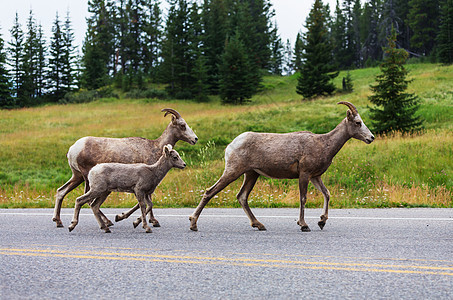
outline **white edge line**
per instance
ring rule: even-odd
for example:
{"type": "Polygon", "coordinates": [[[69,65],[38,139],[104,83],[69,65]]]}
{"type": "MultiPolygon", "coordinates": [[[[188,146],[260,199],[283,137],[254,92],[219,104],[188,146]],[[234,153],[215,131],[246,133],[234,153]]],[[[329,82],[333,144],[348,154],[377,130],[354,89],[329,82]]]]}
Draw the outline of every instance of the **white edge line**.
{"type": "MultiPolygon", "coordinates": [[[[333,216],[328,218],[331,219],[362,220],[403,220],[426,221],[452,221],[453,223],[453,218],[437,218],[397,217],[351,217],[333,216]]],[[[223,215],[215,214],[201,214],[200,217],[205,218],[205,217],[218,218],[247,218],[247,215],[231,215],[227,214],[223,215]]],[[[15,215],[38,216],[52,216],[52,213],[33,213],[11,212],[0,212],[0,215],[15,215]]],[[[273,216],[265,215],[257,215],[258,218],[291,218],[295,219],[298,217],[296,215],[292,216],[282,215],[273,216]]],[[[170,214],[156,214],[156,217],[187,217],[190,215],[170,214]]],[[[316,219],[320,217],[316,216],[305,216],[305,218],[312,219],[316,219]]],[[[73,214],[62,213],[61,216],[72,216],[73,214]]],[[[85,214],[81,213],[80,216],[92,216],[92,214],[85,214]]],[[[114,216],[117,214],[105,214],[110,216],[114,216]]],[[[131,217],[137,217],[140,215],[131,215],[131,217]]]]}

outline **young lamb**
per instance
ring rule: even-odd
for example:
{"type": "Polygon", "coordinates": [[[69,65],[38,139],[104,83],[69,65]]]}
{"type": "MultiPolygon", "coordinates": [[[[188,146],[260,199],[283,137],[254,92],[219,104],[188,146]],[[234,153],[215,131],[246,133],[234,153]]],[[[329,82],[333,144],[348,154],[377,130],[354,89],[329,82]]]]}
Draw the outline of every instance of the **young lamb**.
{"type": "MultiPolygon", "coordinates": [[[[176,110],[170,108],[166,108],[161,111],[165,112],[164,117],[170,114],[173,118],[165,130],[159,138],[152,140],[138,137],[120,138],[90,137],[84,137],[75,142],[69,149],[67,154],[68,162],[72,172],[72,178],[57,190],[53,220],[58,227],[64,227],[60,217],[61,208],[64,197],[75,188],[85,181],[85,193],[90,189],[90,183],[87,177],[89,172],[95,165],[103,163],[122,163],[126,164],[139,163],[153,164],[160,158],[163,145],[171,144],[173,148],[180,139],[192,145],[196,144],[199,139],[186,122],[176,110]]],[[[119,221],[128,217],[138,208],[138,204],[127,212],[116,216],[115,221],[119,221]]],[[[154,217],[151,209],[149,212],[149,219],[153,226],[158,227],[159,223],[154,217]]],[[[114,224],[100,212],[103,219],[109,226],[114,224]]]]}
{"type": "Polygon", "coordinates": [[[143,164],[101,163],[92,168],[88,174],[88,179],[90,183],[90,190],[86,193],[76,199],[74,214],[69,230],[71,232],[77,225],[81,207],[86,203],[89,203],[100,226],[106,232],[110,232],[108,225],[104,222],[99,208],[112,191],[135,193],[141,210],[141,219],[143,226],[147,233],[152,232],[146,221],[146,215],[152,206],[151,195],[170,169],[174,167],[181,169],[185,168],[186,164],[181,158],[176,150],[173,150],[171,144],[164,146],[162,155],[157,162],[152,165],[143,164]]]}

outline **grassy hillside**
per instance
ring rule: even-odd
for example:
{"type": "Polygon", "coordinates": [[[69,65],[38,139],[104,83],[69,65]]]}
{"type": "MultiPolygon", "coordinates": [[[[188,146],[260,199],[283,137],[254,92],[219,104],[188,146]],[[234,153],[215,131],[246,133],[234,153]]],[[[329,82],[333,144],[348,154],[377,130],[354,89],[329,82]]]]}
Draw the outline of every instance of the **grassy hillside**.
{"type": "MultiPolygon", "coordinates": [[[[223,172],[223,152],[226,145],[236,136],[244,131],[283,132],[306,130],[322,134],[333,129],[346,115],[346,107],[337,105],[337,101],[346,100],[355,104],[365,122],[369,125],[368,104],[369,86],[380,69],[373,68],[351,71],[355,92],[303,102],[295,92],[296,77],[265,77],[263,92],[253,98],[250,104],[243,106],[224,106],[216,99],[209,103],[196,103],[188,101],[171,101],[115,99],[103,99],[92,103],[71,105],[56,105],[27,109],[0,111],[0,207],[53,207],[55,190],[70,178],[71,173],[65,157],[68,148],[79,138],[87,135],[116,137],[139,136],[153,139],[159,136],[169,122],[159,110],[168,106],[179,111],[201,139],[195,147],[179,141],[176,147],[189,166],[184,171],[171,170],[155,193],[154,200],[157,207],[196,206],[205,188],[211,186],[223,172]]],[[[425,120],[426,133],[420,135],[405,137],[398,135],[379,138],[371,145],[355,140],[349,141],[336,157],[323,178],[332,195],[331,207],[369,207],[416,206],[453,207],[452,191],[453,183],[453,66],[448,67],[430,64],[408,65],[411,79],[410,91],[418,94],[422,100],[420,113],[425,120]]],[[[268,207],[299,206],[297,181],[260,178],[250,198],[250,205],[268,207]]],[[[214,206],[239,206],[235,197],[242,180],[237,180],[209,203],[214,206]]],[[[104,206],[133,206],[136,200],[131,195],[114,193],[104,206]]],[[[308,207],[321,207],[322,197],[310,184],[308,207]]],[[[64,205],[72,208],[75,198],[83,193],[83,186],[67,195],[64,205]]],[[[343,73],[335,81],[339,88],[343,73]]]]}

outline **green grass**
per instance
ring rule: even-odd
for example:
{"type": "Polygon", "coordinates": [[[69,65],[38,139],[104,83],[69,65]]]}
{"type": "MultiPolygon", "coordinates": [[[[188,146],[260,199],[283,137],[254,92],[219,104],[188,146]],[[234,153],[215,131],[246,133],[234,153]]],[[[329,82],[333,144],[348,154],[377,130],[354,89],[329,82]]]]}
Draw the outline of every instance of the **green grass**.
{"type": "MultiPolygon", "coordinates": [[[[307,130],[317,133],[329,132],[345,117],[346,107],[335,103],[344,100],[356,105],[365,123],[369,124],[369,88],[379,71],[378,67],[351,71],[355,92],[305,101],[295,92],[297,76],[285,77],[269,76],[264,79],[262,92],[254,97],[249,104],[242,106],[223,106],[215,96],[210,103],[197,103],[189,101],[172,101],[116,99],[103,99],[87,104],[54,105],[20,110],[0,111],[0,207],[52,207],[56,189],[69,179],[71,174],[65,156],[68,148],[79,138],[87,135],[116,137],[139,136],[153,139],[159,136],[169,121],[159,110],[169,106],[179,111],[201,139],[194,147],[180,141],[176,147],[189,166],[183,171],[171,170],[155,193],[154,200],[157,207],[196,207],[204,190],[213,184],[223,172],[223,152],[227,144],[243,131],[284,132],[307,130]]],[[[331,207],[393,207],[408,206],[453,207],[452,193],[453,181],[453,67],[430,64],[408,65],[412,81],[408,89],[421,97],[420,115],[425,119],[426,131],[420,135],[379,137],[371,146],[356,140],[349,141],[338,154],[323,178],[332,195],[331,207]]],[[[260,178],[250,197],[250,205],[262,207],[298,207],[297,181],[260,178]]],[[[238,180],[209,202],[211,206],[239,206],[235,198],[242,181],[238,180]]],[[[115,192],[103,206],[126,207],[134,205],[136,200],[130,195],[115,192]]],[[[322,197],[310,184],[308,207],[322,207],[322,197]]],[[[65,206],[72,207],[76,197],[83,193],[83,186],[68,195],[65,206]]],[[[334,83],[340,88],[343,71],[334,83]]]]}

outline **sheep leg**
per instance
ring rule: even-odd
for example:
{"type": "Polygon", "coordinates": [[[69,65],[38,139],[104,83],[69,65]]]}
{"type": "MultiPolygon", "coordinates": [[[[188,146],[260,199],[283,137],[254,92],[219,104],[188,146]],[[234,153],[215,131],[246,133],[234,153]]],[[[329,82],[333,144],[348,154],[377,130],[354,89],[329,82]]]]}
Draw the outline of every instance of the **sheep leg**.
{"type": "MultiPolygon", "coordinates": [[[[110,227],[114,225],[103,213],[99,207],[98,215],[103,219],[103,223],[110,227]]],[[[90,185],[88,180],[85,175],[85,193],[87,193],[90,189],[90,185]]],[[[106,200],[104,199],[101,204],[106,200]]]]}
{"type": "MultiPolygon", "coordinates": [[[[147,206],[146,214],[150,215],[149,216],[149,222],[152,223],[153,227],[160,227],[160,225],[157,219],[155,219],[155,218],[152,211],[153,204],[152,202],[151,195],[149,195],[146,197],[148,208],[147,206]]],[[[136,228],[141,222],[141,217],[138,217],[133,223],[134,228],[136,228]]],[[[137,204],[136,206],[138,207],[139,205],[137,204]]]]}
{"type": "Polygon", "coordinates": [[[193,232],[198,230],[197,225],[197,221],[203,209],[210,200],[213,197],[227,186],[232,182],[236,180],[239,176],[243,174],[243,172],[235,171],[229,172],[228,173],[226,169],[223,174],[217,182],[211,187],[207,189],[196,209],[193,214],[189,217],[190,223],[190,228],[193,232]]]}
{"type": "Polygon", "coordinates": [[[52,220],[55,222],[57,227],[64,227],[63,225],[60,217],[62,202],[65,196],[74,189],[81,184],[84,180],[82,175],[79,171],[72,170],[73,173],[71,178],[64,185],[59,188],[58,188],[56,196],[54,212],[52,220]]]}
{"type": "Polygon", "coordinates": [[[109,233],[111,232],[108,226],[105,222],[102,216],[103,216],[102,212],[100,211],[100,207],[102,204],[106,199],[110,193],[111,192],[105,192],[97,197],[90,205],[90,206],[97,221],[101,229],[105,231],[105,233],[109,233]]]}
{"type": "Polygon", "coordinates": [[[146,204],[147,202],[146,197],[148,196],[142,193],[136,193],[136,195],[141,211],[141,216],[143,225],[141,226],[145,229],[146,233],[151,233],[152,231],[150,227],[148,225],[146,219],[147,208],[146,204]]]}
{"type": "Polygon", "coordinates": [[[95,196],[88,192],[81,196],[76,199],[74,211],[73,220],[72,219],[71,224],[68,228],[70,233],[74,228],[75,228],[78,223],[80,211],[81,208],[84,204],[89,202],[96,198],[95,197],[95,196]]]}
{"type": "Polygon", "coordinates": [[[238,194],[237,193],[237,198],[243,209],[249,218],[251,223],[251,227],[257,228],[261,231],[266,230],[265,226],[256,219],[250,208],[248,204],[248,199],[249,195],[253,188],[259,176],[259,174],[254,171],[245,173],[244,180],[243,184],[238,194]]]}
{"type": "Polygon", "coordinates": [[[299,182],[300,202],[300,214],[299,221],[296,223],[301,227],[301,231],[306,232],[307,232],[311,231],[304,219],[304,211],[307,198],[306,193],[307,195],[307,189],[309,181],[308,181],[307,177],[303,176],[299,176],[299,182]]]}
{"type": "Polygon", "coordinates": [[[319,177],[312,178],[311,181],[316,188],[323,194],[324,198],[323,213],[320,217],[321,219],[318,223],[318,225],[321,229],[322,230],[325,225],[328,218],[328,209],[330,197],[330,193],[319,176],[319,177]]]}
{"type": "Polygon", "coordinates": [[[124,212],[115,216],[115,222],[118,222],[122,220],[126,219],[131,215],[138,209],[139,209],[139,205],[138,202],[135,206],[125,213],[124,212]]]}

